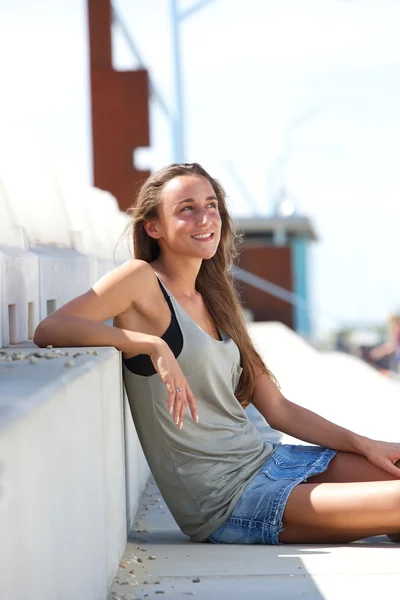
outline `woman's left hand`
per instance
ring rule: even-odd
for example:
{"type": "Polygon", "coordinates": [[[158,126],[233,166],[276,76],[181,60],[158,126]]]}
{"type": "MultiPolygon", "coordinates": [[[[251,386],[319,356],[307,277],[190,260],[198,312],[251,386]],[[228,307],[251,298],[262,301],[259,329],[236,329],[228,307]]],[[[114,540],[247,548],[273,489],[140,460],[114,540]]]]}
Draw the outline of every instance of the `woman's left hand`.
{"type": "Polygon", "coordinates": [[[389,473],[396,478],[400,479],[400,443],[392,443],[373,440],[369,439],[366,443],[366,446],[363,453],[371,463],[389,473]],[[398,467],[394,464],[398,462],[398,467]]]}

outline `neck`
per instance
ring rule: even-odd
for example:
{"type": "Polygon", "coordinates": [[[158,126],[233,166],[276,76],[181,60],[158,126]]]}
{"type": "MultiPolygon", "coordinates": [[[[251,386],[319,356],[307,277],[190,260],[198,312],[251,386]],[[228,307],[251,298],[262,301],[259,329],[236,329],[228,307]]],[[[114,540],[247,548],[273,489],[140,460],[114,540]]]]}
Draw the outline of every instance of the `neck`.
{"type": "Polygon", "coordinates": [[[162,276],[167,286],[175,294],[192,298],[198,294],[195,287],[196,280],[202,263],[202,259],[189,259],[187,258],[179,260],[167,261],[160,255],[154,262],[150,263],[154,270],[162,276]]]}

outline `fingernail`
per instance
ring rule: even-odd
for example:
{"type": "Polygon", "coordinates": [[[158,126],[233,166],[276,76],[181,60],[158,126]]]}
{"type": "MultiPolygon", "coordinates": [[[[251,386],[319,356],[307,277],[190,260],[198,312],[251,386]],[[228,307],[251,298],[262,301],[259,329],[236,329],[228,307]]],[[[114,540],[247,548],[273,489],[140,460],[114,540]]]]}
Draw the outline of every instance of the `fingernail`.
{"type": "Polygon", "coordinates": [[[196,419],[195,419],[198,424],[199,421],[199,416],[196,416],[196,419]]]}
{"type": "Polygon", "coordinates": [[[180,429],[182,429],[183,425],[183,423],[180,423],[179,428],[180,429]]]}
{"type": "Polygon", "coordinates": [[[173,408],[173,406],[171,406],[169,410],[169,414],[172,414],[173,408]]]}
{"type": "Polygon", "coordinates": [[[179,417],[177,417],[175,421],[176,425],[180,424],[179,423],[179,417]]]}

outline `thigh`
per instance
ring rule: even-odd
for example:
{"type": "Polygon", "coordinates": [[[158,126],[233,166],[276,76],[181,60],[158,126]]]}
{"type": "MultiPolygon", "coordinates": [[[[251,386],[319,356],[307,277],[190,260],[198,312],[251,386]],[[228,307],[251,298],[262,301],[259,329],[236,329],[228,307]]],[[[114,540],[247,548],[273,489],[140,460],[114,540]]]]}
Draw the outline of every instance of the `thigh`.
{"type": "Polygon", "coordinates": [[[296,486],[292,491],[288,499],[283,516],[283,530],[279,536],[279,543],[345,543],[366,537],[377,535],[395,533],[400,530],[400,481],[378,481],[374,482],[340,483],[306,483],[296,486]]]}
{"type": "Polygon", "coordinates": [[[375,466],[364,456],[355,453],[338,451],[336,455],[330,462],[326,470],[322,473],[309,477],[308,483],[338,483],[355,482],[384,481],[395,480],[396,478],[387,472],[375,466]]]}
{"type": "Polygon", "coordinates": [[[323,471],[336,452],[328,448],[311,445],[280,444],[262,467],[256,476],[245,489],[227,521],[209,536],[208,541],[216,543],[278,544],[278,535],[282,528],[282,517],[287,499],[294,487],[311,475],[323,471]]]}

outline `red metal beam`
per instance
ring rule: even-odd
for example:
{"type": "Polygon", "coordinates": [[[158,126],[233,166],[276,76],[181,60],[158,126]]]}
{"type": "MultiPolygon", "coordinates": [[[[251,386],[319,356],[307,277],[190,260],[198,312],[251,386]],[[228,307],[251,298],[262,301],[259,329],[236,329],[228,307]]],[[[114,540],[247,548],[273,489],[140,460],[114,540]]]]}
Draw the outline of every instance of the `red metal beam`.
{"type": "Polygon", "coordinates": [[[149,134],[149,87],[148,72],[143,69],[135,71],[117,71],[113,69],[112,61],[111,14],[111,0],[88,0],[91,96],[93,167],[93,182],[95,186],[110,191],[117,199],[122,211],[130,206],[135,192],[139,186],[151,173],[135,169],[133,162],[133,153],[136,148],[150,145],[149,134]]]}

